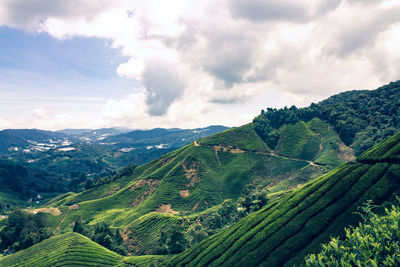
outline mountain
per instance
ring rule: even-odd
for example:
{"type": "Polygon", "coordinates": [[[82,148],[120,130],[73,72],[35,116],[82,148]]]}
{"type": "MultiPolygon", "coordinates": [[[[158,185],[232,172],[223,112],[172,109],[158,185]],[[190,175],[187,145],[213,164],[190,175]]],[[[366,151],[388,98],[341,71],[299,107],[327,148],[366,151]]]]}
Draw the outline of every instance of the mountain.
{"type": "Polygon", "coordinates": [[[0,131],[0,154],[8,154],[14,151],[19,151],[27,148],[32,145],[36,145],[38,143],[47,142],[52,144],[55,143],[61,143],[69,137],[65,134],[53,132],[34,129],[8,129],[0,131]]]}
{"type": "Polygon", "coordinates": [[[125,133],[131,131],[130,129],[126,128],[119,127],[117,128],[111,128],[89,129],[67,129],[56,131],[58,132],[66,134],[83,142],[89,142],[91,143],[100,141],[106,138],[111,136],[125,133]]]}
{"type": "Polygon", "coordinates": [[[189,143],[200,138],[205,137],[226,130],[230,128],[223,126],[210,126],[205,128],[189,129],[181,129],[177,128],[169,129],[157,128],[149,130],[137,130],[109,137],[104,140],[104,142],[114,142],[127,144],[150,143],[155,143],[156,141],[161,139],[161,141],[166,142],[170,141],[175,142],[186,141],[181,138],[190,138],[189,143]]]}
{"type": "Polygon", "coordinates": [[[344,227],[357,224],[361,219],[356,213],[358,207],[368,200],[372,200],[377,204],[389,205],[400,191],[400,133],[371,149],[352,162],[347,163],[291,192],[285,194],[279,198],[273,199],[262,209],[242,219],[237,223],[225,230],[204,240],[188,250],[171,258],[167,256],[147,256],[123,257],[111,252],[77,233],[69,233],[51,238],[13,255],[8,256],[0,260],[0,264],[7,266],[36,266],[39,262],[43,266],[49,266],[62,262],[66,264],[84,264],[122,266],[129,264],[139,266],[159,265],[170,266],[290,266],[303,264],[305,255],[319,250],[322,243],[326,242],[332,236],[344,235],[344,227]]]}
{"type": "Polygon", "coordinates": [[[290,266],[304,264],[304,257],[308,254],[318,251],[323,243],[328,241],[331,236],[344,236],[344,227],[357,224],[362,218],[355,213],[358,207],[368,200],[373,200],[375,204],[390,203],[400,192],[400,133],[399,133],[360,156],[355,162],[350,162],[319,178],[308,183],[278,200],[270,203],[263,209],[243,219],[225,231],[205,240],[198,245],[181,254],[174,257],[170,264],[172,266],[240,266],[245,264],[249,266],[290,266]]]}

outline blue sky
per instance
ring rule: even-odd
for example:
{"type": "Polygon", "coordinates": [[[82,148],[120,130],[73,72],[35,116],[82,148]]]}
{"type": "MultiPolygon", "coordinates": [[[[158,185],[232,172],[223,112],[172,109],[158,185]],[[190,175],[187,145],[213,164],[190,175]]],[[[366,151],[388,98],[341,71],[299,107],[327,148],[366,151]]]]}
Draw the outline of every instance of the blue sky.
{"type": "MultiPolygon", "coordinates": [[[[0,31],[0,91],[2,96],[26,98],[58,99],[63,102],[62,98],[101,98],[106,98],[112,96],[122,96],[130,91],[135,82],[119,77],[116,72],[116,67],[125,60],[116,48],[111,50],[109,41],[97,38],[75,37],[59,40],[46,33],[29,32],[5,26],[1,26],[0,31]]],[[[2,105],[6,103],[3,98],[2,105]]]]}
{"type": "Polygon", "coordinates": [[[235,126],[250,122],[261,110],[268,107],[305,106],[346,90],[361,89],[373,89],[400,78],[400,0],[313,0],[300,2],[296,0],[224,0],[218,1],[172,0],[168,1],[146,0],[118,0],[102,1],[80,0],[8,0],[0,2],[0,128],[40,128],[44,129],[89,128],[120,126],[136,128],[172,127],[193,128],[215,124],[235,126]]]}

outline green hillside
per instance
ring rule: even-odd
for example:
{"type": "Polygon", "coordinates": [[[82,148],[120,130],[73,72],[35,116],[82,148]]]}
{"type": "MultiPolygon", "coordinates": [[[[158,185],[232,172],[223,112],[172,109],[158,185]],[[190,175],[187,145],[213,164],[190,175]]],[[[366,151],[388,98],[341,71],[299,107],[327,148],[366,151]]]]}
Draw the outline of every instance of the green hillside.
{"type": "Polygon", "coordinates": [[[307,254],[318,251],[323,243],[328,241],[331,236],[343,235],[344,227],[356,224],[361,218],[353,212],[366,201],[372,199],[377,205],[391,200],[400,192],[400,133],[364,153],[357,161],[345,164],[325,175],[284,196],[278,201],[272,201],[263,209],[244,218],[227,230],[209,238],[185,252],[174,257],[170,263],[171,266],[254,266],[258,265],[267,266],[276,266],[301,264],[307,254]]]}
{"type": "Polygon", "coordinates": [[[162,259],[166,256],[130,257],[123,257],[101,246],[87,238],[77,233],[69,233],[53,237],[22,251],[18,252],[14,254],[0,259],[0,265],[9,267],[30,266],[34,267],[39,266],[43,267],[50,266],[148,266],[150,261],[155,264],[162,259]]]}
{"type": "MultiPolygon", "coordinates": [[[[221,203],[226,199],[236,199],[247,192],[246,186],[251,185],[268,186],[271,191],[285,189],[310,180],[324,173],[343,161],[339,159],[339,152],[335,150],[331,151],[332,156],[330,160],[331,165],[318,163],[311,161],[320,159],[324,155],[323,140],[324,136],[330,137],[334,132],[320,130],[315,127],[311,131],[311,126],[306,126],[318,142],[304,145],[305,149],[313,145],[316,152],[313,158],[302,159],[292,155],[287,150],[283,156],[271,151],[255,132],[253,124],[243,126],[200,140],[168,154],[154,161],[136,168],[130,173],[106,184],[91,189],[87,191],[64,198],[52,204],[64,210],[69,206],[77,204],[79,208],[69,210],[69,214],[62,223],[61,228],[68,228],[70,223],[82,217],[92,224],[102,221],[106,221],[117,227],[126,226],[134,220],[150,212],[156,211],[173,214],[187,215],[202,211],[221,203]]],[[[340,142],[336,134],[336,141],[340,142]]]]}

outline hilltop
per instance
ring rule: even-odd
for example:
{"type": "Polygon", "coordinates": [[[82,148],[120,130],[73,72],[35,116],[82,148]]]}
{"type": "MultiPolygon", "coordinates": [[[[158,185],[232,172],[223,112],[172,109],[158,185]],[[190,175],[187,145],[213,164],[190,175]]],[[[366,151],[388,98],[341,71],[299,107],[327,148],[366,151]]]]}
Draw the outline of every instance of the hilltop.
{"type": "Polygon", "coordinates": [[[159,259],[165,258],[165,256],[155,256],[139,258],[131,257],[123,257],[97,244],[86,237],[76,233],[68,233],[62,235],[56,236],[46,240],[27,249],[6,257],[0,260],[0,265],[9,267],[26,266],[78,266],[76,265],[88,266],[148,266],[149,262],[156,264],[159,259]]]}

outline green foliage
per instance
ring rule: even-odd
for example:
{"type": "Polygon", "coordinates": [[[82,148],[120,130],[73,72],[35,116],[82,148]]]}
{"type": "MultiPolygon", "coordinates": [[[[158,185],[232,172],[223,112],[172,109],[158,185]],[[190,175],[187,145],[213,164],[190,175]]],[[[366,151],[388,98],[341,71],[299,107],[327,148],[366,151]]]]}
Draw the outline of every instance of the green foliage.
{"type": "MultiPolygon", "coordinates": [[[[29,165],[20,163],[10,160],[0,159],[0,200],[6,205],[26,205],[26,201],[37,196],[39,193],[50,192],[61,192],[65,190],[67,183],[67,181],[58,175],[53,175],[39,168],[29,165]]],[[[0,206],[0,213],[2,210],[0,206]]]]}
{"type": "Polygon", "coordinates": [[[161,234],[160,238],[158,242],[158,246],[156,247],[155,254],[174,254],[179,253],[184,251],[189,244],[189,243],[184,233],[184,227],[177,225],[170,225],[166,230],[166,231],[161,232],[161,234]]]}
{"type": "Polygon", "coordinates": [[[209,236],[205,229],[201,224],[202,223],[194,223],[188,227],[186,234],[187,239],[190,245],[191,246],[195,245],[209,236]]]}
{"type": "Polygon", "coordinates": [[[396,81],[372,91],[349,91],[335,95],[317,104],[313,104],[308,107],[299,109],[293,106],[291,108],[275,109],[268,108],[266,112],[262,111],[263,112],[252,121],[255,123],[255,130],[264,141],[268,144],[270,140],[269,134],[286,124],[292,124],[301,121],[307,122],[313,118],[318,118],[330,124],[339,135],[343,142],[354,149],[356,155],[360,155],[363,152],[392,135],[399,130],[400,112],[398,106],[400,99],[399,89],[400,87],[400,81],[396,81]]]}
{"type": "Polygon", "coordinates": [[[390,210],[386,208],[385,215],[380,215],[372,213],[370,208],[367,204],[364,214],[365,218],[364,222],[359,224],[359,226],[345,229],[346,235],[346,239],[342,240],[338,238],[332,238],[329,243],[324,244],[320,253],[307,256],[306,261],[307,266],[400,266],[400,231],[399,227],[400,221],[400,207],[393,205],[390,210]]]}
{"type": "Polygon", "coordinates": [[[239,198],[238,202],[238,206],[237,210],[238,210],[246,214],[254,212],[259,210],[266,205],[268,200],[267,197],[267,193],[265,192],[257,192],[250,194],[245,197],[239,198]]]}
{"type": "Polygon", "coordinates": [[[0,247],[1,249],[12,248],[17,251],[23,249],[27,248],[51,236],[49,229],[49,224],[46,215],[42,213],[38,213],[34,215],[27,213],[23,211],[18,210],[11,213],[6,220],[5,227],[1,230],[0,235],[1,240],[0,247]]]}
{"type": "Polygon", "coordinates": [[[110,250],[116,252],[121,255],[127,255],[127,249],[124,243],[119,229],[115,228],[115,229],[111,228],[108,224],[104,222],[96,224],[92,227],[85,224],[80,220],[77,220],[74,225],[73,232],[79,233],[92,239],[93,241],[110,250]]]}

